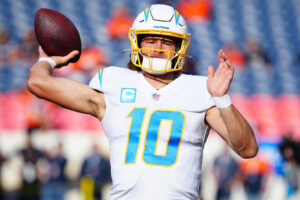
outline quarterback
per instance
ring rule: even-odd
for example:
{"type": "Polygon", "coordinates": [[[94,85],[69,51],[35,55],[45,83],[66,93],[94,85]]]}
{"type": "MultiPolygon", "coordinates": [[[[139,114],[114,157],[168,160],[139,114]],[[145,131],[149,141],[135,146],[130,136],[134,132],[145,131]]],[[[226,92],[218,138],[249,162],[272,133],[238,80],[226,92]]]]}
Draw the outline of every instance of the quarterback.
{"type": "Polygon", "coordinates": [[[132,46],[128,69],[112,66],[100,70],[90,81],[89,86],[66,78],[56,78],[51,75],[53,70],[66,65],[78,52],[74,51],[63,57],[56,56],[48,57],[40,47],[40,60],[32,66],[27,83],[28,89],[37,96],[72,110],[92,115],[99,119],[102,123],[110,145],[110,158],[113,183],[110,196],[110,200],[154,200],[197,199],[199,190],[203,152],[205,141],[210,128],[216,131],[235,152],[243,158],[251,158],[257,154],[258,146],[252,129],[244,118],[231,102],[228,92],[234,73],[234,67],[225,53],[221,49],[218,54],[219,65],[215,71],[212,65],[208,67],[208,77],[187,75],[181,73],[184,64],[185,54],[191,40],[185,20],[174,8],[166,5],[157,4],[151,6],[140,13],[136,18],[129,32],[129,38],[132,46]]]}

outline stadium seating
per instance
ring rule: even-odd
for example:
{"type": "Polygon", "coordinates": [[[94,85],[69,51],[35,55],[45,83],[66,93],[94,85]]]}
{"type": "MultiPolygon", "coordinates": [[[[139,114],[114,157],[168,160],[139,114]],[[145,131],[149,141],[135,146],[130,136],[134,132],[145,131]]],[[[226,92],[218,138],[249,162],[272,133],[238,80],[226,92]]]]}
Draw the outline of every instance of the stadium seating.
{"type": "MultiPolygon", "coordinates": [[[[300,73],[299,61],[300,49],[300,0],[214,0],[213,19],[208,23],[197,23],[189,24],[193,42],[190,47],[189,54],[195,58],[198,74],[207,75],[207,67],[210,63],[216,68],[217,51],[229,42],[234,42],[243,50],[244,41],[249,37],[257,39],[271,61],[269,68],[248,66],[243,70],[237,70],[231,86],[230,92],[237,107],[254,123],[258,126],[261,131],[270,134],[283,134],[291,130],[300,137],[300,111],[300,81],[299,77],[300,73]]],[[[125,67],[129,59],[129,53],[122,54],[121,51],[129,48],[129,41],[111,41],[104,26],[113,9],[119,6],[127,6],[134,16],[151,3],[158,1],[120,0],[109,1],[101,0],[91,0],[87,1],[75,0],[71,1],[49,0],[38,1],[30,0],[11,1],[7,0],[0,0],[0,25],[8,28],[14,43],[20,42],[22,35],[27,28],[33,25],[35,12],[38,8],[45,7],[58,10],[68,16],[78,27],[84,46],[91,44],[97,44],[107,51],[111,65],[125,67]]],[[[24,119],[19,116],[23,114],[22,105],[18,100],[14,100],[10,92],[24,89],[28,71],[28,66],[14,66],[0,67],[0,100],[1,104],[0,113],[1,117],[0,128],[24,128],[24,119]],[[16,119],[19,124],[16,126],[16,119]]],[[[82,126],[89,130],[90,127],[99,128],[95,123],[82,116],[69,111],[60,110],[58,117],[62,120],[58,127],[65,129],[78,129],[82,126]],[[72,117],[72,121],[66,119],[72,117]]]]}
{"type": "Polygon", "coordinates": [[[1,110],[0,116],[1,120],[0,125],[1,129],[14,130],[25,130],[27,126],[26,122],[26,118],[27,114],[26,115],[25,105],[23,104],[19,94],[13,91],[9,91],[5,95],[1,95],[1,107],[0,112],[1,110]]]}

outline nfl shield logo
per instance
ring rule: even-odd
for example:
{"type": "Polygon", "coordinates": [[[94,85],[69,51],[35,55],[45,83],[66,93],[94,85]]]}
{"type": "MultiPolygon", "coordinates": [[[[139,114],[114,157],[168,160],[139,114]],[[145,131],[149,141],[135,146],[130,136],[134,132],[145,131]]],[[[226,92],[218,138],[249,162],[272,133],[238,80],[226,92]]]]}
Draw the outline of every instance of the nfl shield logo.
{"type": "Polygon", "coordinates": [[[152,96],[154,101],[158,101],[159,99],[159,94],[158,93],[154,93],[152,96]]]}

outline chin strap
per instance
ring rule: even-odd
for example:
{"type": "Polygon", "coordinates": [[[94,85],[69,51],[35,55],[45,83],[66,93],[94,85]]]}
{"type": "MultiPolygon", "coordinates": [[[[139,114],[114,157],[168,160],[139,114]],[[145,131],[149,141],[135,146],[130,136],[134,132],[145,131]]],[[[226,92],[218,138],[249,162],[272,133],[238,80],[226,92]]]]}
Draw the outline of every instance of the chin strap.
{"type": "Polygon", "coordinates": [[[167,72],[163,70],[167,70],[167,71],[172,69],[172,60],[178,56],[179,55],[175,55],[171,60],[160,58],[150,58],[145,56],[141,56],[143,57],[142,62],[142,66],[143,66],[145,71],[151,74],[163,74],[167,73],[167,72]],[[150,59],[150,63],[149,61],[150,59]],[[160,71],[162,72],[159,72],[160,71]]]}
{"type": "Polygon", "coordinates": [[[148,57],[143,56],[142,66],[147,69],[144,70],[152,74],[164,74],[167,72],[156,72],[158,71],[162,71],[166,69],[167,70],[171,69],[172,62],[167,59],[157,58],[150,58],[150,62],[148,57]],[[152,71],[153,69],[155,71],[152,71]],[[151,68],[152,70],[150,70],[151,68]]]}

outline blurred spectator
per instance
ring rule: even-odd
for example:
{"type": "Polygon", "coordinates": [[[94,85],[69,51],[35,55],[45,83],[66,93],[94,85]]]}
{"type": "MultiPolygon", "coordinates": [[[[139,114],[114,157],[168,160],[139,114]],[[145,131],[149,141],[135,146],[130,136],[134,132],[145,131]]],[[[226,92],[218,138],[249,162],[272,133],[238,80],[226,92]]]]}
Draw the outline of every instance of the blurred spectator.
{"type": "Polygon", "coordinates": [[[4,196],[2,182],[2,164],[5,162],[6,158],[2,155],[1,150],[0,148],[0,199],[4,199],[4,196]]]}
{"type": "Polygon", "coordinates": [[[52,109],[50,112],[51,104],[45,101],[42,101],[31,94],[28,90],[25,90],[20,92],[20,98],[25,109],[26,109],[25,114],[26,121],[27,127],[29,131],[28,133],[30,134],[36,130],[43,130],[41,131],[47,130],[52,127],[51,126],[51,114],[53,114],[52,109]]]}
{"type": "Polygon", "coordinates": [[[0,27],[0,68],[5,66],[9,65],[10,62],[12,58],[11,59],[11,55],[15,46],[12,42],[10,36],[8,29],[5,27],[0,27]]]}
{"type": "Polygon", "coordinates": [[[70,63],[69,66],[53,72],[55,76],[59,76],[68,77],[74,80],[76,80],[83,83],[88,83],[93,75],[101,68],[105,67],[108,65],[109,61],[108,55],[104,49],[97,45],[91,45],[84,49],[81,54],[80,59],[75,63],[70,63]]]}
{"type": "Polygon", "coordinates": [[[287,187],[286,190],[286,197],[289,199],[295,199],[295,197],[299,191],[300,183],[300,162],[299,158],[300,154],[300,143],[298,143],[288,138],[283,138],[283,141],[279,148],[283,158],[285,162],[284,161],[283,168],[283,174],[285,178],[287,187]]]}
{"type": "MultiPolygon", "coordinates": [[[[296,56],[296,61],[297,59],[298,63],[300,63],[300,54],[299,52],[296,56]]],[[[299,66],[300,66],[299,64],[298,67],[299,66]]]]}
{"type": "Polygon", "coordinates": [[[226,44],[225,43],[224,50],[227,54],[231,61],[237,70],[238,69],[243,69],[245,67],[246,61],[244,53],[234,42],[230,42],[226,44]]]}
{"type": "Polygon", "coordinates": [[[184,63],[183,70],[182,68],[182,73],[187,74],[195,75],[199,74],[197,72],[197,68],[196,63],[194,59],[194,58],[187,56],[186,57],[184,63]]]}
{"type": "Polygon", "coordinates": [[[51,200],[64,199],[64,195],[66,190],[66,182],[67,180],[65,174],[65,169],[67,161],[63,153],[63,147],[61,143],[59,143],[58,146],[54,152],[50,152],[48,161],[50,166],[49,169],[49,178],[45,184],[43,185],[42,196],[42,200],[51,200]]]}
{"type": "Polygon", "coordinates": [[[244,187],[247,197],[248,200],[258,200],[262,199],[262,195],[264,191],[266,182],[266,179],[270,169],[269,165],[264,159],[259,156],[261,155],[257,155],[256,157],[249,159],[242,160],[240,164],[240,168],[242,173],[242,179],[244,187]]]}
{"type": "Polygon", "coordinates": [[[34,29],[31,27],[26,31],[23,37],[18,50],[19,50],[19,58],[21,58],[24,62],[26,64],[30,66],[38,57],[38,43],[35,37],[34,29]]]}
{"type": "Polygon", "coordinates": [[[245,50],[246,62],[247,65],[253,67],[257,67],[266,66],[270,64],[270,62],[266,54],[261,47],[260,43],[256,40],[252,38],[248,38],[245,42],[244,46],[245,50]]]}
{"type": "Polygon", "coordinates": [[[102,192],[101,192],[104,185],[111,182],[110,164],[108,160],[100,154],[98,145],[94,144],[92,148],[92,154],[84,160],[84,162],[82,166],[81,175],[81,189],[85,199],[91,199],[91,195],[95,200],[101,200],[102,198],[102,192]],[[87,187],[88,184],[84,186],[84,183],[90,183],[89,186],[91,187],[87,187]]]}
{"type": "Polygon", "coordinates": [[[29,68],[36,59],[37,61],[38,55],[38,43],[35,37],[35,35],[33,27],[29,27],[24,33],[21,41],[13,50],[10,57],[10,64],[13,65],[21,66],[29,68]]]}
{"type": "Polygon", "coordinates": [[[109,33],[110,38],[117,40],[123,40],[128,38],[128,32],[133,22],[133,18],[130,14],[130,10],[128,8],[124,7],[119,7],[112,11],[112,13],[113,13],[110,19],[108,19],[106,26],[107,29],[109,33]]]}
{"type": "Polygon", "coordinates": [[[20,199],[23,200],[39,200],[40,198],[40,181],[38,178],[38,170],[37,165],[38,161],[45,157],[44,156],[43,153],[34,147],[30,136],[28,136],[27,141],[26,147],[24,149],[20,150],[20,153],[23,159],[22,174],[22,187],[20,193],[20,199]]]}
{"type": "Polygon", "coordinates": [[[189,23],[205,22],[209,22],[210,21],[212,17],[213,1],[211,0],[181,0],[178,4],[177,9],[189,23]]]}
{"type": "Polygon", "coordinates": [[[95,45],[93,45],[88,47],[83,50],[80,58],[78,62],[74,63],[72,66],[73,69],[86,73],[89,77],[89,79],[94,75],[95,71],[99,70],[100,66],[102,68],[108,65],[109,61],[108,56],[104,49],[99,46],[95,45]]]}
{"type": "Polygon", "coordinates": [[[214,174],[217,181],[218,187],[217,191],[216,200],[229,200],[230,198],[232,185],[237,179],[239,172],[239,166],[237,162],[232,156],[229,151],[228,147],[225,146],[224,149],[220,155],[215,159],[214,166],[214,174]]]}

